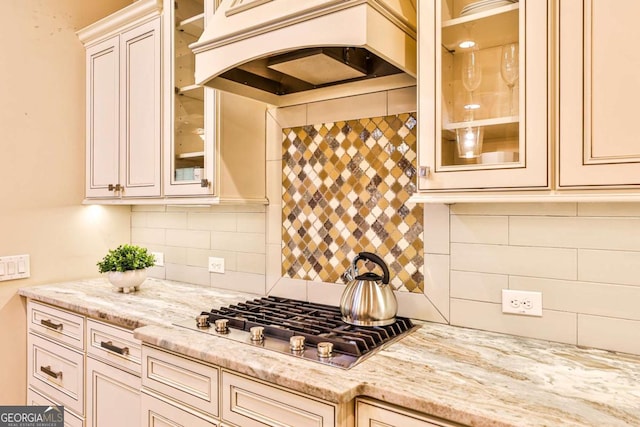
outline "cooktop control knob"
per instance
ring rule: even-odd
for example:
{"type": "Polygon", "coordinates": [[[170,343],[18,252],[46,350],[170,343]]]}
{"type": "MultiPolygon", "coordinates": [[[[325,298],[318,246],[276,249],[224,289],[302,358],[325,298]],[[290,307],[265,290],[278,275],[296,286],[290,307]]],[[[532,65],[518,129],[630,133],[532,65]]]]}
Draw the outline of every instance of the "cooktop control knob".
{"type": "Polygon", "coordinates": [[[305,336],[299,336],[295,335],[290,337],[290,348],[292,352],[300,352],[304,351],[305,336]]]}
{"type": "Polygon", "coordinates": [[[218,333],[225,334],[229,332],[228,325],[227,327],[228,319],[216,319],[214,323],[215,323],[215,331],[218,333]]]}
{"type": "Polygon", "coordinates": [[[318,357],[323,358],[328,358],[332,356],[333,343],[329,342],[321,342],[317,344],[317,351],[318,357]]]}
{"type": "Polygon", "coordinates": [[[251,341],[255,342],[259,342],[263,341],[264,337],[263,333],[264,329],[264,327],[258,326],[250,327],[251,341]]]}
{"type": "Polygon", "coordinates": [[[210,326],[209,321],[209,315],[205,314],[201,314],[196,317],[197,327],[200,328],[207,328],[210,326]]]}

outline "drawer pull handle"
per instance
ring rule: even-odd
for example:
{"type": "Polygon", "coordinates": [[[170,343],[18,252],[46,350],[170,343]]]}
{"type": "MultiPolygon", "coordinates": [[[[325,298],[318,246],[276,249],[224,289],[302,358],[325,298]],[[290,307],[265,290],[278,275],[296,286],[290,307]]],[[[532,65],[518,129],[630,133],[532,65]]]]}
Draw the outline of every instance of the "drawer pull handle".
{"type": "Polygon", "coordinates": [[[41,325],[46,326],[46,327],[60,331],[64,330],[63,329],[63,324],[61,323],[57,324],[48,319],[44,319],[40,321],[41,325]]]}
{"type": "Polygon", "coordinates": [[[41,366],[39,370],[51,377],[57,379],[62,379],[63,373],[62,371],[56,372],[54,372],[51,368],[51,366],[41,366]]]}
{"type": "Polygon", "coordinates": [[[101,341],[100,345],[101,347],[121,355],[128,355],[129,351],[128,347],[120,347],[113,345],[112,341],[101,341]]]}

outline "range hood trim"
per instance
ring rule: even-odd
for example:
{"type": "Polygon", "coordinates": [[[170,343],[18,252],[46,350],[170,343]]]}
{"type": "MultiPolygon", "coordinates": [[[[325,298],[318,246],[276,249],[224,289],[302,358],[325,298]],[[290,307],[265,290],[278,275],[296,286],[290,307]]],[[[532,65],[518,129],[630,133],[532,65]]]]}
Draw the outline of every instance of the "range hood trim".
{"type": "Polygon", "coordinates": [[[372,0],[338,1],[327,7],[301,15],[290,14],[286,19],[271,23],[265,27],[254,27],[248,31],[212,38],[205,32],[200,40],[190,46],[196,54],[196,83],[250,97],[277,106],[283,106],[304,103],[306,99],[328,99],[327,96],[344,96],[348,94],[360,94],[376,90],[392,89],[414,85],[417,69],[417,43],[414,29],[402,22],[385,7],[372,0]],[[220,75],[247,62],[300,49],[320,47],[356,47],[365,49],[405,72],[397,75],[370,78],[360,81],[340,83],[330,87],[324,87],[296,93],[277,95],[224,79],[220,75]],[[300,34],[305,34],[305,40],[300,42],[300,34]],[[327,28],[333,28],[328,33],[327,28]]]}

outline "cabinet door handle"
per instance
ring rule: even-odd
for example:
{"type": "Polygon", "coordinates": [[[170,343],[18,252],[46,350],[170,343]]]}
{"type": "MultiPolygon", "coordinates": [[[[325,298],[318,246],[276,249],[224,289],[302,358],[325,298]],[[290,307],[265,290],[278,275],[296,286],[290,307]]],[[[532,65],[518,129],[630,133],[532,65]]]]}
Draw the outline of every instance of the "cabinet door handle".
{"type": "Polygon", "coordinates": [[[109,184],[108,187],[108,191],[119,191],[123,190],[123,188],[120,184],[112,185],[114,184],[109,184]]]}
{"type": "Polygon", "coordinates": [[[41,325],[46,326],[46,327],[60,331],[64,330],[63,329],[63,324],[60,323],[60,324],[53,323],[50,319],[44,319],[40,321],[41,325]]]}
{"type": "Polygon", "coordinates": [[[58,379],[62,379],[63,373],[62,371],[56,372],[54,372],[51,368],[51,366],[40,366],[40,371],[53,378],[58,379]]]}
{"type": "Polygon", "coordinates": [[[113,345],[112,341],[101,341],[100,346],[103,348],[111,351],[121,355],[128,355],[129,351],[128,347],[120,347],[113,345]]]}

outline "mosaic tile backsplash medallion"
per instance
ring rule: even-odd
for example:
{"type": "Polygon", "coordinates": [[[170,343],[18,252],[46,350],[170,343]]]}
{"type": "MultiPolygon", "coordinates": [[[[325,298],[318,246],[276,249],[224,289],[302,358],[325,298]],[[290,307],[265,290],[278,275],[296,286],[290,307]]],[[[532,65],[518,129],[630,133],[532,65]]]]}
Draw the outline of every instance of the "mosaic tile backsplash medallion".
{"type": "MultiPolygon", "coordinates": [[[[283,129],[283,228],[282,277],[333,283],[344,282],[343,275],[358,252],[367,251],[375,253],[382,257],[389,267],[392,285],[411,292],[424,292],[423,262],[423,205],[406,203],[415,190],[416,156],[416,117],[413,112],[391,116],[344,121],[283,129]]],[[[365,266],[358,264],[361,272],[372,266],[365,266]]]]}

